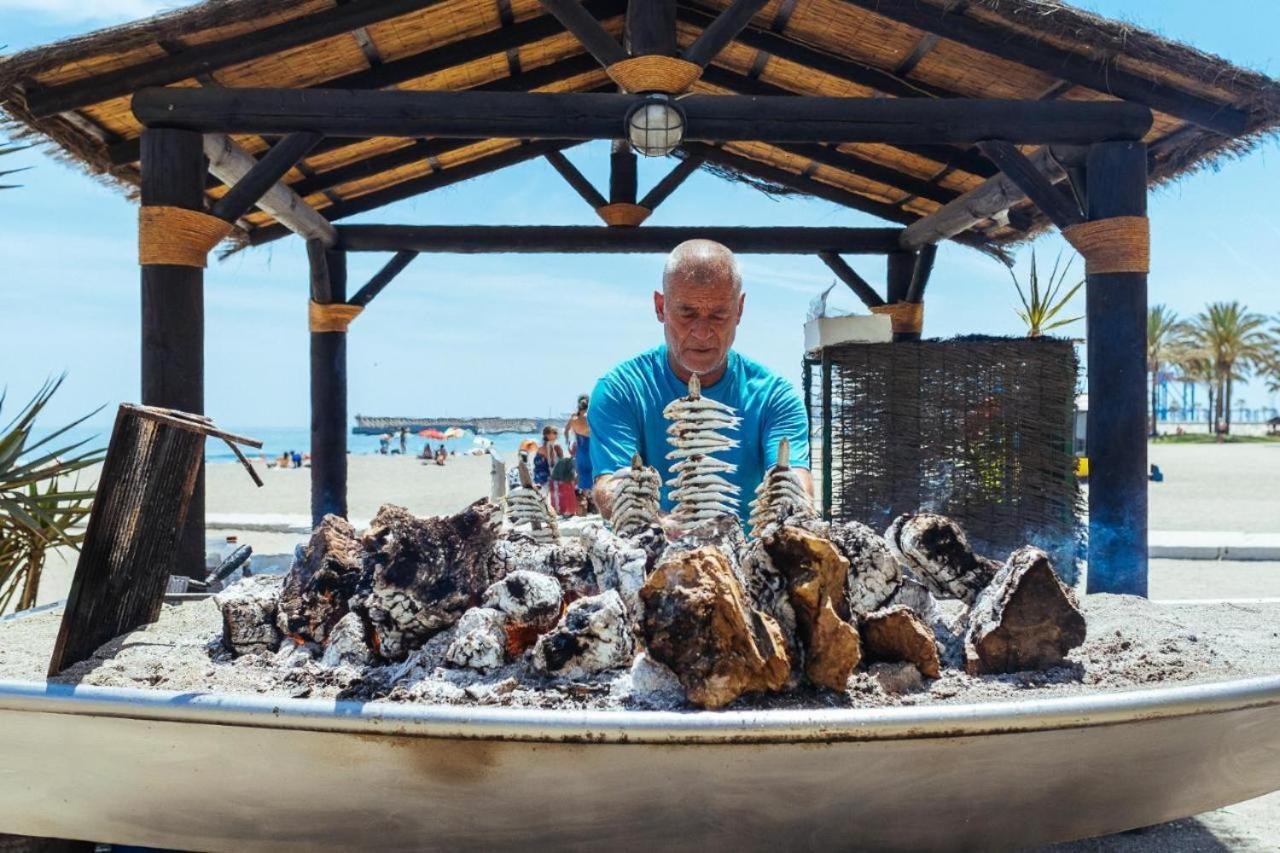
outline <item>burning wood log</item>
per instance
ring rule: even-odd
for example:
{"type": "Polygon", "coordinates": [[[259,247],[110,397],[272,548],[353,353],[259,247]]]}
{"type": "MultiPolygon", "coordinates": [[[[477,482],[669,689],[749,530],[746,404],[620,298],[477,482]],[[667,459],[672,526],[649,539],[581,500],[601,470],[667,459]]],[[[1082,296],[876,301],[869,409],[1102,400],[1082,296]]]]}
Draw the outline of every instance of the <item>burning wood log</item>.
{"type": "Polygon", "coordinates": [[[639,594],[644,608],[642,628],[649,655],[674,670],[690,703],[709,708],[720,708],[746,693],[781,690],[789,680],[791,666],[781,631],[774,619],[751,608],[727,558],[715,548],[708,547],[669,556],[661,561],[639,594]]]}
{"type": "Polygon", "coordinates": [[[331,514],[325,516],[289,570],[280,594],[278,625],[281,633],[324,644],[329,633],[348,612],[348,602],[355,593],[363,572],[363,550],[354,528],[343,518],[331,514]]]}
{"type": "Polygon", "coordinates": [[[245,654],[266,654],[276,650],[283,638],[276,626],[278,597],[275,578],[256,576],[244,580],[215,595],[214,601],[222,615],[223,627],[222,644],[237,656],[245,654]]]}
{"type": "Polygon", "coordinates": [[[625,606],[616,591],[609,590],[599,595],[580,599],[570,604],[557,626],[539,639],[533,650],[533,667],[543,674],[573,679],[582,678],[611,669],[630,665],[634,652],[634,642],[625,606]]]}
{"type": "Polygon", "coordinates": [[[509,492],[505,498],[505,504],[510,524],[514,527],[529,525],[529,536],[538,543],[551,543],[560,541],[560,536],[557,521],[545,497],[533,482],[526,463],[522,460],[518,466],[520,485],[509,492]]]}
{"type": "Polygon", "coordinates": [[[335,667],[345,665],[360,667],[370,664],[373,659],[373,653],[367,641],[368,628],[357,613],[347,612],[329,632],[320,663],[327,667],[335,667]]]}
{"type": "Polygon", "coordinates": [[[904,606],[920,617],[923,622],[932,628],[942,666],[962,669],[964,660],[964,633],[967,626],[964,620],[967,610],[951,617],[944,613],[938,602],[924,585],[910,577],[904,577],[897,590],[886,603],[885,607],[904,606]]]}
{"type": "Polygon", "coordinates": [[[500,611],[485,607],[475,607],[466,611],[458,621],[455,637],[445,652],[445,661],[452,666],[487,672],[503,666],[506,662],[507,631],[507,616],[500,611]]]}
{"type": "Polygon", "coordinates": [[[1070,651],[1083,643],[1086,636],[1085,620],[1076,605],[1073,593],[1059,579],[1046,553],[1030,545],[1015,551],[976,601],[969,616],[969,628],[965,642],[966,670],[972,675],[1047,669],[1062,664],[1070,651]]]}
{"type": "Polygon", "coordinates": [[[846,588],[850,565],[829,540],[797,527],[785,525],[764,540],[764,547],[772,562],[786,580],[787,594],[796,618],[796,638],[803,653],[805,675],[813,684],[835,690],[845,690],[850,675],[861,659],[861,645],[857,630],[846,620],[849,616],[846,588]]]}
{"type": "Polygon", "coordinates": [[[576,541],[548,543],[539,543],[521,533],[513,533],[496,540],[490,555],[490,576],[500,578],[517,571],[532,571],[556,578],[566,595],[577,597],[596,594],[599,590],[596,578],[583,545],[576,541]]]}
{"type": "Polygon", "coordinates": [[[955,598],[971,605],[999,568],[999,563],[975,554],[963,530],[955,521],[940,515],[929,513],[903,514],[891,524],[885,536],[891,550],[933,594],[941,598],[955,598]]]}
{"type": "Polygon", "coordinates": [[[582,541],[585,547],[596,578],[601,588],[617,590],[632,618],[637,618],[640,611],[638,594],[645,581],[652,558],[651,552],[630,540],[619,536],[602,525],[585,525],[582,531],[582,541]]]}
{"type": "Polygon", "coordinates": [[[775,464],[767,473],[756,491],[756,497],[750,507],[751,536],[757,539],[767,535],[773,527],[785,524],[798,524],[817,517],[812,498],[799,476],[790,466],[790,447],[788,439],[784,438],[780,441],[775,464]]]}
{"type": "Polygon", "coordinates": [[[665,455],[668,460],[678,460],[670,467],[675,476],[669,483],[672,488],[670,498],[677,503],[671,517],[686,530],[699,526],[702,522],[722,516],[737,517],[737,496],[740,489],[722,475],[736,471],[736,466],[715,458],[712,454],[737,447],[739,443],[723,434],[725,430],[736,430],[741,422],[732,407],[702,396],[699,377],[695,374],[689,379],[687,396],[672,401],[663,409],[663,416],[673,422],[667,429],[668,439],[673,449],[665,455]]]}
{"type": "Polygon", "coordinates": [[[483,606],[505,614],[506,651],[509,657],[517,657],[534,644],[539,636],[553,627],[559,619],[563,609],[563,595],[559,582],[552,576],[537,572],[521,570],[510,574],[490,586],[484,593],[483,606]]]}
{"type": "Polygon", "coordinates": [[[630,468],[620,470],[612,477],[618,484],[615,495],[610,523],[614,531],[621,537],[631,537],[658,523],[661,479],[656,468],[644,465],[639,454],[634,454],[630,468]]]}
{"type": "Polygon", "coordinates": [[[861,624],[864,651],[869,662],[905,662],[913,664],[924,677],[937,678],[940,674],[940,662],[938,645],[932,628],[911,609],[903,605],[896,605],[866,615],[861,624]]]}
{"type": "Polygon", "coordinates": [[[831,523],[827,536],[849,563],[850,571],[846,592],[849,610],[853,616],[862,616],[884,607],[899,589],[903,581],[901,568],[883,538],[866,525],[853,521],[831,523]]]}
{"type": "Polygon", "coordinates": [[[373,628],[373,641],[382,657],[398,661],[432,635],[456,622],[467,608],[477,602],[492,580],[489,569],[491,552],[499,530],[501,509],[487,500],[479,500],[454,516],[418,518],[399,506],[382,506],[362,539],[371,571],[365,589],[352,602],[353,608],[365,612],[373,628]]]}

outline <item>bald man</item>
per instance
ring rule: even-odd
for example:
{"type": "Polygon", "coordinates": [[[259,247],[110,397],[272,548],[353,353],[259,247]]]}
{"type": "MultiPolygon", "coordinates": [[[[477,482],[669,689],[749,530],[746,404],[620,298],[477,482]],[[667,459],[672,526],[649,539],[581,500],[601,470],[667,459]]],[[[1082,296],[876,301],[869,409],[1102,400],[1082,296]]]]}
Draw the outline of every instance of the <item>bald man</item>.
{"type": "MultiPolygon", "coordinates": [[[[728,248],[710,240],[691,240],[677,246],[666,260],[661,291],[653,294],[655,314],[664,327],[665,343],[617,365],[598,382],[591,396],[588,419],[592,435],[590,458],[595,472],[614,472],[628,465],[636,452],[663,477],[662,509],[673,509],[666,483],[671,477],[665,421],[661,411],[671,401],[686,394],[691,375],[698,374],[703,395],[733,407],[743,420],[738,430],[730,434],[741,446],[714,454],[738,468],[729,478],[741,488],[739,513],[742,519],[766,470],[775,463],[781,439],[789,439],[790,461],[810,492],[808,427],[804,405],[790,383],[732,349],[745,302],[738,262],[728,248]]],[[[606,519],[611,515],[615,480],[607,473],[595,478],[595,497],[606,519]]]]}

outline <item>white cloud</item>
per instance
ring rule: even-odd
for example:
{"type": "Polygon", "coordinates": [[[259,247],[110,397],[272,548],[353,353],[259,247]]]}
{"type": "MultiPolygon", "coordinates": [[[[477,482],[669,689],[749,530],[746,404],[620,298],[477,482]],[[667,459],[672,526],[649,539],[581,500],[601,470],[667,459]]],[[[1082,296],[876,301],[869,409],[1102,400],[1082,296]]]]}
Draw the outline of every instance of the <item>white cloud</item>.
{"type": "Polygon", "coordinates": [[[150,16],[181,4],[171,0],[93,0],[89,2],[82,0],[0,0],[0,13],[38,13],[61,22],[104,24],[119,23],[150,16]]]}

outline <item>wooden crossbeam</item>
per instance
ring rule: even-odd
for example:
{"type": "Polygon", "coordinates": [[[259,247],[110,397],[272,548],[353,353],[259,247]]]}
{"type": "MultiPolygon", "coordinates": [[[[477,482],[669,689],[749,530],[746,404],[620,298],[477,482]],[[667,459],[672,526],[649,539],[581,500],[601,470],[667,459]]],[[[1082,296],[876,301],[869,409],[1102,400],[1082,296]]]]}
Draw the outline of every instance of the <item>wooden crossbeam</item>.
{"type": "Polygon", "coordinates": [[[362,287],[348,300],[348,304],[365,307],[409,265],[419,254],[415,251],[403,250],[398,252],[362,287]]]}
{"type": "Polygon", "coordinates": [[[165,85],[331,37],[371,24],[438,4],[443,0],[364,0],[321,11],[256,31],[250,35],[238,34],[185,49],[181,52],[65,84],[45,87],[33,87],[26,92],[27,108],[38,118],[124,96],[143,87],[165,85]]]}
{"type": "Polygon", "coordinates": [[[587,252],[612,253],[665,253],[687,239],[702,238],[719,242],[736,252],[746,254],[813,254],[819,251],[833,251],[850,254],[883,254],[896,250],[901,228],[756,227],[720,227],[714,226],[619,228],[600,226],[439,226],[351,225],[338,227],[341,247],[347,251],[403,251],[462,253],[564,253],[587,252]]]}
{"type": "Polygon", "coordinates": [[[655,209],[673,193],[681,184],[701,166],[703,161],[700,156],[692,155],[685,157],[640,200],[639,205],[651,211],[655,209]]]}
{"type": "Polygon", "coordinates": [[[818,256],[838,278],[844,283],[869,307],[878,307],[884,305],[885,301],[867,281],[860,275],[837,253],[827,251],[818,253],[818,256]]]}
{"type": "Polygon", "coordinates": [[[608,201],[591,183],[560,151],[549,151],[543,156],[552,166],[583,199],[594,210],[607,205],[608,201]]]}
{"type": "Polygon", "coordinates": [[[767,4],[768,0],[734,0],[731,4],[708,23],[690,46],[683,51],[683,59],[704,67],[730,43],[748,24],[755,15],[767,4]]]}
{"type": "Polygon", "coordinates": [[[1049,43],[1030,34],[960,14],[920,0],[839,0],[844,3],[963,44],[976,49],[1123,99],[1146,104],[1160,111],[1228,136],[1240,135],[1249,127],[1249,116],[1244,110],[1207,98],[1177,87],[1128,72],[1115,61],[1100,62],[1093,58],[1049,43]]]}
{"type": "Polygon", "coordinates": [[[676,0],[630,0],[627,4],[624,37],[624,44],[630,55],[673,55],[677,52],[676,29],[676,0]]]}
{"type": "Polygon", "coordinates": [[[599,21],[576,0],[539,0],[543,8],[560,20],[566,29],[573,34],[602,66],[607,67],[627,58],[627,53],[620,43],[601,25],[599,21]]]}
{"type": "Polygon", "coordinates": [[[216,201],[210,211],[212,215],[233,223],[250,210],[267,192],[271,190],[298,161],[322,139],[321,134],[310,132],[298,132],[291,135],[270,150],[251,167],[247,173],[233,184],[228,192],[216,201]]]}
{"type": "Polygon", "coordinates": [[[935,263],[937,248],[936,243],[920,248],[917,253],[905,299],[908,303],[917,303],[921,302],[935,263]]]}
{"type": "MultiPolygon", "coordinates": [[[[255,202],[258,207],[268,213],[286,228],[308,239],[314,239],[329,247],[335,243],[336,235],[332,226],[297,194],[282,183],[275,182],[255,202]]],[[[259,163],[226,135],[219,134],[205,134],[203,146],[209,170],[225,183],[233,187],[252,173],[259,163]]]]}
{"type": "MultiPolygon", "coordinates": [[[[158,88],[140,90],[133,98],[133,113],[144,125],[214,132],[277,134],[308,130],[336,136],[444,136],[477,138],[564,139],[616,138],[621,135],[627,113],[643,101],[643,96],[619,94],[398,91],[357,92],[344,90],[158,88]]],[[[679,102],[687,118],[686,139],[702,141],[917,143],[941,140],[964,144],[995,138],[1023,144],[1082,144],[1100,140],[1139,140],[1151,126],[1152,116],[1147,107],[1126,102],[886,99],[827,97],[735,97],[689,95],[679,102]]]]}
{"type": "Polygon", "coordinates": [[[1001,141],[993,140],[980,143],[978,147],[1060,230],[1084,222],[1084,216],[1078,204],[1058,190],[1046,176],[1017,146],[1001,141]]]}
{"type": "Polygon", "coordinates": [[[912,195],[945,204],[957,197],[960,193],[940,186],[932,182],[850,153],[843,152],[833,147],[817,144],[778,144],[779,149],[821,164],[889,185],[912,195]]]}

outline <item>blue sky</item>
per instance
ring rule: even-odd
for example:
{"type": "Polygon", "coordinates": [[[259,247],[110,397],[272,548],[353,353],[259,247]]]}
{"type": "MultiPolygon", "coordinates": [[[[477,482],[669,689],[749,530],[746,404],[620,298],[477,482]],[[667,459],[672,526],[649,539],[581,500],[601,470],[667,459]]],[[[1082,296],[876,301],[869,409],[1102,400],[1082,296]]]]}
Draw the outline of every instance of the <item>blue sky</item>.
{"type": "MultiPolygon", "coordinates": [[[[349,344],[351,413],[461,415],[563,412],[611,364],[661,340],[649,299],[662,267],[660,256],[420,256],[354,324],[349,344]]],[[[0,379],[15,400],[25,398],[46,376],[66,369],[70,377],[50,413],[56,419],[135,399],[138,393],[138,276],[135,257],[136,209],[117,192],[39,153],[29,151],[5,159],[34,168],[20,176],[24,188],[0,193],[0,236],[5,274],[0,287],[0,379]]],[[[1152,196],[1153,258],[1150,297],[1188,315],[1214,299],[1240,299],[1256,310],[1280,315],[1280,276],[1275,259],[1280,236],[1280,147],[1272,139],[1248,157],[1186,179],[1152,196]]],[[[207,411],[226,425],[301,426],[308,422],[306,301],[307,273],[302,245],[295,237],[212,264],[206,274],[207,411]]],[[[536,161],[349,220],[428,224],[597,224],[593,214],[549,166],[536,161]]],[[[1208,7],[1200,0],[1089,0],[1078,5],[1190,42],[1244,66],[1280,75],[1280,3],[1270,0],[1219,0],[1208,7]]],[[[737,348],[798,381],[804,315],[810,300],[832,280],[816,257],[751,256],[742,258],[749,296],[737,348]]],[[[1021,333],[1012,287],[1005,269],[978,253],[947,244],[940,253],[927,300],[926,334],[1021,333]]],[[[649,220],[656,225],[871,225],[876,220],[825,202],[770,198],[699,172],[649,220]]],[[[0,0],[0,43],[14,50],[70,36],[173,6],[147,0],[0,0]]],[[[606,183],[608,144],[596,141],[568,154],[600,187],[606,183]]],[[[353,290],[386,258],[356,255],[350,269],[353,290]]],[[[642,162],[641,193],[673,164],[642,162]]],[[[1055,234],[1035,243],[1042,264],[1063,247],[1055,234]]],[[[882,262],[855,263],[871,282],[883,282],[882,262]]],[[[1250,406],[1269,402],[1261,389],[1249,388],[1242,395],[1250,406]]],[[[836,306],[854,308],[857,300],[841,292],[836,306]]],[[[1083,322],[1068,330],[1082,337],[1083,322]]]]}

